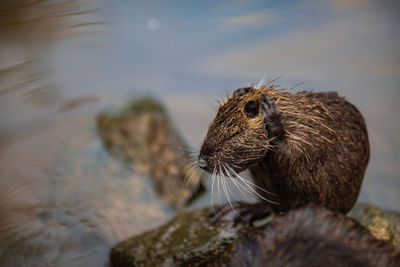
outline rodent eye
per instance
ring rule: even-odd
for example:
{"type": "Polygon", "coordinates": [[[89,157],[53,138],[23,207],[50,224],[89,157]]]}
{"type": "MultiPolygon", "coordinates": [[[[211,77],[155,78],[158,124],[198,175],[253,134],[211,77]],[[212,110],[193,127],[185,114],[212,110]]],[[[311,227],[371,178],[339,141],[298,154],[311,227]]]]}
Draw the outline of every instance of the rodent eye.
{"type": "Polygon", "coordinates": [[[254,101],[250,101],[248,102],[247,102],[244,108],[244,111],[247,117],[252,118],[253,118],[258,115],[259,109],[259,103],[254,101]]]}

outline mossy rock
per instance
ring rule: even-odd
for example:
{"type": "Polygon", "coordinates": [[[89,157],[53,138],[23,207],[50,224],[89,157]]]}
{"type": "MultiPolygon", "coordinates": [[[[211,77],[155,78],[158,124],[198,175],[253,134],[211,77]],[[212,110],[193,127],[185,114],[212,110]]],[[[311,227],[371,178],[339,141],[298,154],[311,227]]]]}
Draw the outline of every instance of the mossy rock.
{"type": "MultiPolygon", "coordinates": [[[[354,256],[368,262],[373,258],[377,262],[400,262],[400,253],[395,251],[389,243],[377,240],[366,231],[364,227],[340,214],[336,215],[325,209],[315,210],[311,208],[290,212],[290,215],[282,217],[278,216],[270,222],[257,228],[249,227],[244,224],[233,225],[232,223],[222,222],[215,225],[210,225],[208,215],[212,209],[206,208],[192,212],[179,214],[171,221],[156,229],[131,238],[116,245],[111,251],[110,258],[112,267],[150,266],[218,266],[225,264],[229,266],[262,266],[266,262],[291,262],[291,257],[306,247],[321,249],[321,253],[334,257],[336,253],[330,254],[329,242],[333,242],[337,249],[347,250],[346,246],[353,251],[364,250],[367,254],[356,252],[354,256]],[[280,240],[279,246],[271,240],[280,240]],[[288,258],[281,255],[289,255],[295,253],[288,258]],[[328,244],[328,250],[323,248],[328,244]],[[299,244],[298,240],[302,240],[299,244]]],[[[376,234],[371,226],[378,227],[382,221],[377,222],[374,218],[378,216],[387,223],[383,223],[384,228],[393,229],[391,243],[397,245],[393,241],[397,238],[400,219],[399,214],[394,212],[386,212],[368,204],[357,204],[349,215],[366,227],[378,239],[386,241],[383,237],[376,234]]],[[[346,261],[347,254],[343,252],[341,260],[346,261]]],[[[302,261],[310,260],[302,254],[302,261]]],[[[354,260],[350,252],[349,257],[354,260]]],[[[316,260],[325,259],[320,257],[316,260]]]]}
{"type": "Polygon", "coordinates": [[[213,259],[222,253],[227,245],[232,243],[239,237],[242,232],[248,231],[249,227],[243,224],[239,224],[235,226],[226,222],[222,222],[215,225],[210,225],[208,217],[210,211],[209,207],[196,211],[180,214],[168,223],[152,231],[150,231],[117,244],[112,250],[110,256],[112,266],[118,267],[139,266],[180,266],[185,265],[198,266],[208,263],[213,259]]]}
{"type": "Polygon", "coordinates": [[[378,239],[390,242],[398,249],[400,250],[400,213],[393,211],[385,211],[375,206],[368,204],[362,203],[358,203],[348,214],[348,216],[356,220],[365,227],[378,239]]]}
{"type": "Polygon", "coordinates": [[[153,98],[146,96],[133,101],[124,107],[116,114],[100,114],[97,118],[97,130],[105,147],[109,153],[125,161],[133,166],[135,170],[147,174],[152,178],[155,190],[174,210],[179,210],[189,204],[204,191],[204,187],[199,179],[199,175],[196,170],[189,167],[189,163],[194,162],[194,160],[186,149],[187,146],[172,124],[165,107],[159,102],[153,98]]]}

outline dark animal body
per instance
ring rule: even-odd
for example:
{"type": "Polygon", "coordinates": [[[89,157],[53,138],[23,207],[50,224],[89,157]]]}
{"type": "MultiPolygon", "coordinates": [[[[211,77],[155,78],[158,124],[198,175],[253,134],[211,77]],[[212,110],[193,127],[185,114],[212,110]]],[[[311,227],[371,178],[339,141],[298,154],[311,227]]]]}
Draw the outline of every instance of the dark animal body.
{"type": "MultiPolygon", "coordinates": [[[[270,85],[258,89],[250,88],[240,88],[220,106],[217,114],[210,126],[199,155],[199,166],[209,172],[227,175],[234,175],[248,168],[256,185],[273,193],[269,194],[262,190],[257,190],[260,195],[277,203],[272,207],[276,211],[285,211],[311,203],[320,204],[332,210],[347,213],[355,204],[369,159],[369,143],[365,121],[357,108],[335,92],[316,93],[308,91],[293,93],[270,85]]],[[[255,212],[261,208],[258,204],[255,212]]]]}
{"type": "Polygon", "coordinates": [[[308,207],[291,211],[282,216],[278,216],[270,223],[243,235],[234,243],[228,246],[224,252],[216,257],[214,262],[208,266],[338,266],[400,266],[400,253],[390,244],[375,238],[363,226],[339,213],[332,212],[322,207],[308,207]]]}

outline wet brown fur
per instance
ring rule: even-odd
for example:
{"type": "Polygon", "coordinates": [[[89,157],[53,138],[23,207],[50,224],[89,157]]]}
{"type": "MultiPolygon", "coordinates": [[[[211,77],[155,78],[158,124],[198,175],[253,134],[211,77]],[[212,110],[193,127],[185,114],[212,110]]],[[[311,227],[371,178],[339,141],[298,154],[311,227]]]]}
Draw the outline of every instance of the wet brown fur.
{"type": "Polygon", "coordinates": [[[363,178],[369,159],[369,144],[367,131],[364,119],[356,107],[335,92],[317,93],[307,91],[294,93],[268,85],[258,89],[253,89],[245,94],[235,94],[220,105],[217,116],[211,124],[200,153],[200,157],[206,158],[210,167],[209,172],[224,172],[223,166],[228,165],[237,172],[249,169],[255,183],[259,186],[274,192],[279,196],[274,199],[260,190],[260,194],[279,203],[274,208],[280,212],[311,203],[321,204],[331,209],[346,213],[352,208],[358,196],[363,178]],[[260,104],[266,95],[274,100],[276,105],[285,134],[282,140],[273,140],[269,138],[264,120],[265,114],[261,111],[253,118],[248,118],[243,109],[250,100],[260,104]]]}
{"type": "Polygon", "coordinates": [[[222,254],[215,257],[215,261],[208,266],[328,266],[400,266],[400,254],[391,244],[377,239],[368,232],[363,226],[339,213],[335,213],[322,207],[310,206],[288,212],[282,217],[278,216],[270,223],[245,234],[227,248],[222,254]]]}

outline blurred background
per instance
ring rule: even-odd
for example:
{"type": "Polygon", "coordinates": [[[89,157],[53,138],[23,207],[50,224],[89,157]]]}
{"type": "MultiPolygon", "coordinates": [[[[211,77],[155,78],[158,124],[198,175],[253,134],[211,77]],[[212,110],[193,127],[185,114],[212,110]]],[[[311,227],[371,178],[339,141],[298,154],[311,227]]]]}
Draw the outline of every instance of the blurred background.
{"type": "MultiPolygon", "coordinates": [[[[235,89],[258,81],[279,78],[275,83],[284,88],[299,84],[294,90],[337,91],[357,106],[366,119],[371,143],[371,157],[359,200],[392,210],[400,210],[400,118],[399,114],[400,54],[400,2],[387,0],[225,1],[198,1],[4,0],[0,2],[0,241],[0,257],[9,265],[16,263],[67,265],[75,261],[75,266],[101,265],[106,263],[109,247],[117,241],[158,225],[174,214],[152,191],[150,182],[106,154],[96,133],[94,118],[99,112],[124,106],[130,99],[143,95],[152,95],[166,105],[174,125],[192,148],[199,149],[209,124],[216,112],[217,102],[235,89]]],[[[203,205],[210,205],[210,195],[204,197],[203,205]]]]}

